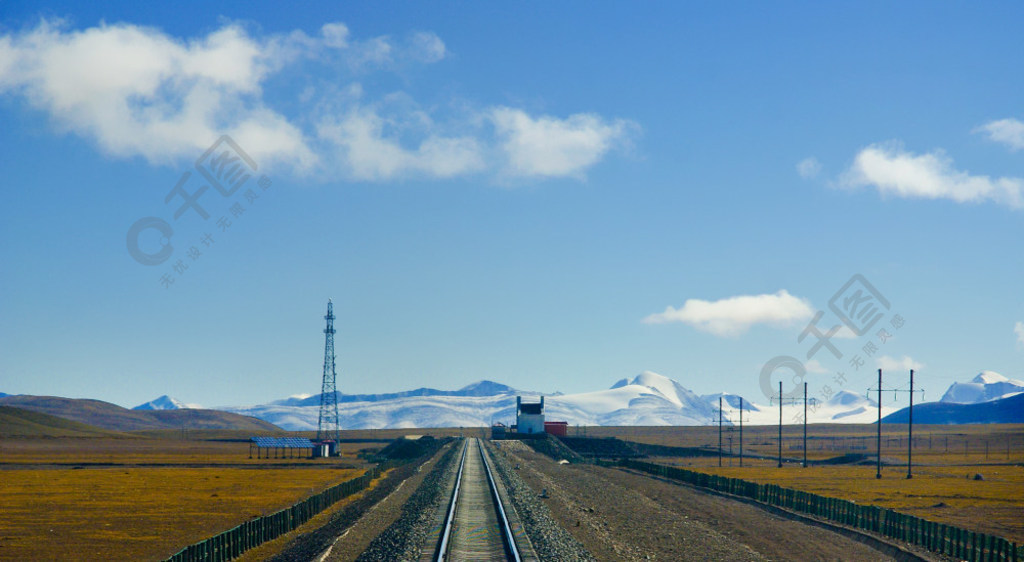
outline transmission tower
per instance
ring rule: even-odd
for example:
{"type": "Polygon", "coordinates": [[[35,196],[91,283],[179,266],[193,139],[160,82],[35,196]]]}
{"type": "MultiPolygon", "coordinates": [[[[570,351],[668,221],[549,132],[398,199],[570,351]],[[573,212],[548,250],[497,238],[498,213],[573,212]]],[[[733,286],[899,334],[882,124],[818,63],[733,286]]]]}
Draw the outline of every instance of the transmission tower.
{"type": "Polygon", "coordinates": [[[335,330],[333,326],[334,317],[332,300],[328,300],[325,332],[325,350],[320,409],[318,422],[317,441],[323,441],[333,439],[336,444],[340,443],[340,426],[337,399],[334,342],[335,330]]]}

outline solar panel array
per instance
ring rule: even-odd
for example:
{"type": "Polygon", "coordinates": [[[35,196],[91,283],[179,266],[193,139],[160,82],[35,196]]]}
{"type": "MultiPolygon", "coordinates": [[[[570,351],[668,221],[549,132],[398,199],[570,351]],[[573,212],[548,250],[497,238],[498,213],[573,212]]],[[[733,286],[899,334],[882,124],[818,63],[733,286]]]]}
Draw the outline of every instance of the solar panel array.
{"type": "Polygon", "coordinates": [[[314,447],[313,443],[307,438],[285,437],[281,438],[273,437],[252,437],[251,440],[255,443],[257,447],[264,448],[310,449],[314,447]]]}

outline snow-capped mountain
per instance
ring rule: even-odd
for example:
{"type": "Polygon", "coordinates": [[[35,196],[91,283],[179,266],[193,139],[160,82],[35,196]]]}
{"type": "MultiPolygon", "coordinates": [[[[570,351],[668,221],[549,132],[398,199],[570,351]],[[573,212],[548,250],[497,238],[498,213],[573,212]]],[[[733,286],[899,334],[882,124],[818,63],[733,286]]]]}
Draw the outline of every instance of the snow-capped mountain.
{"type": "MultiPolygon", "coordinates": [[[[952,384],[938,402],[914,404],[914,423],[926,424],[1024,423],[1024,382],[1006,377],[994,371],[983,371],[968,382],[952,384]]],[[[909,419],[909,411],[905,407],[882,420],[887,423],[906,423],[909,419]]]]}
{"type": "Polygon", "coordinates": [[[304,401],[315,395],[305,393],[293,395],[287,398],[271,402],[272,405],[293,406],[297,406],[302,405],[304,401]]]}
{"type": "MultiPolygon", "coordinates": [[[[829,420],[834,421],[859,420],[854,423],[870,423],[878,420],[878,402],[861,395],[845,390],[836,393],[820,407],[829,420]]],[[[887,407],[883,405],[882,412],[883,416],[895,410],[893,406],[887,407]]]]}
{"type": "MultiPolygon", "coordinates": [[[[364,402],[380,402],[413,397],[460,397],[508,395],[514,395],[520,392],[510,386],[487,380],[482,380],[454,391],[439,390],[431,388],[419,388],[414,390],[391,393],[371,394],[345,394],[337,391],[337,400],[338,404],[364,402]]],[[[288,406],[319,406],[321,401],[321,395],[300,394],[292,396],[286,399],[275,401],[270,404],[288,406]]]]}
{"type": "MultiPolygon", "coordinates": [[[[875,423],[878,418],[878,405],[876,401],[849,391],[841,391],[832,395],[829,399],[824,401],[818,400],[810,401],[807,408],[807,423],[875,423]]],[[[779,423],[779,407],[777,403],[770,405],[752,404],[744,400],[743,420],[745,424],[760,425],[773,425],[779,423]]],[[[785,402],[782,407],[782,425],[802,424],[804,407],[801,399],[795,403],[785,402]]],[[[738,397],[735,406],[726,407],[726,419],[734,418],[738,420],[738,397]]],[[[883,417],[897,410],[896,405],[888,406],[883,405],[882,412],[883,417]]],[[[715,405],[717,408],[717,395],[708,395],[715,397],[715,405]]]]}
{"type": "Polygon", "coordinates": [[[201,406],[194,404],[187,404],[165,395],[153,400],[132,408],[134,410],[165,410],[192,409],[201,408],[201,406]]]}
{"type": "MultiPolygon", "coordinates": [[[[490,425],[493,420],[507,423],[515,417],[516,394],[501,394],[481,397],[463,396],[412,395],[383,400],[349,401],[343,402],[339,400],[339,420],[341,427],[348,429],[434,427],[474,427],[490,425]]],[[[241,407],[222,407],[218,409],[259,418],[289,430],[313,430],[317,428],[319,412],[319,395],[315,395],[315,404],[291,405],[278,403],[241,407]]],[[[530,392],[521,395],[533,397],[530,392]]],[[[313,396],[305,401],[312,401],[313,396]]]]}
{"type": "Polygon", "coordinates": [[[760,408],[745,398],[738,395],[725,392],[720,392],[701,396],[702,399],[711,404],[716,411],[719,406],[719,398],[722,398],[722,406],[723,410],[734,409],[739,410],[742,398],[742,405],[745,411],[759,411],[760,408]]]}
{"type": "Polygon", "coordinates": [[[551,397],[546,399],[546,417],[567,421],[571,424],[594,425],[703,425],[709,423],[716,414],[709,404],[674,380],[656,373],[645,371],[631,380],[621,379],[608,390],[551,397]]]}
{"type": "MultiPolygon", "coordinates": [[[[914,424],[969,424],[992,423],[1024,423],[1024,393],[1012,393],[1006,397],[984,402],[965,404],[946,402],[937,402],[925,403],[914,406],[914,424]]],[[[904,408],[883,419],[883,423],[907,423],[909,419],[909,408],[904,408]]]]}
{"type": "MultiPolygon", "coordinates": [[[[566,421],[572,425],[705,425],[718,423],[718,398],[723,397],[723,424],[739,423],[740,395],[723,393],[698,396],[675,380],[647,370],[631,379],[623,378],[605,390],[572,394],[545,394],[545,415],[548,420],[566,421]]],[[[453,391],[425,388],[393,393],[352,395],[337,393],[341,426],[347,429],[437,427],[482,427],[496,422],[515,423],[516,395],[535,401],[541,393],[518,390],[497,382],[483,380],[453,391]]],[[[301,394],[261,405],[222,407],[218,410],[253,416],[290,430],[316,430],[319,415],[320,395],[301,394]]],[[[874,423],[878,417],[878,404],[870,397],[841,390],[824,401],[815,401],[807,407],[808,423],[874,423]]],[[[1024,391],[1023,383],[986,370],[967,383],[955,383],[941,400],[955,407],[960,400],[975,403],[1006,399],[1024,391]]],[[[743,423],[754,425],[773,425],[779,422],[779,404],[759,404],[743,399],[743,423]]],[[[804,407],[800,400],[782,405],[782,422],[786,425],[802,424],[804,407]]],[[[194,407],[164,396],[136,409],[168,409],[194,407]]],[[[882,409],[882,417],[892,414],[905,404],[894,402],[886,394],[882,409]]]]}
{"type": "Polygon", "coordinates": [[[972,404],[990,401],[1009,397],[1024,391],[1024,382],[1006,377],[994,371],[983,371],[968,382],[952,384],[939,401],[945,403],[972,404]]]}
{"type": "MultiPolygon", "coordinates": [[[[449,427],[481,427],[497,422],[514,424],[516,395],[535,401],[541,393],[519,391],[498,383],[481,381],[454,392],[425,389],[396,393],[368,395],[339,395],[339,414],[342,427],[350,429],[377,428],[449,427]]],[[[567,421],[571,425],[704,425],[717,423],[717,395],[699,396],[672,379],[648,370],[630,379],[622,379],[606,390],[573,394],[545,394],[545,417],[549,420],[567,421]]],[[[314,430],[318,422],[320,395],[299,395],[267,404],[243,407],[225,407],[219,409],[260,418],[290,430],[314,430]]],[[[876,404],[871,400],[846,392],[840,392],[827,402],[809,410],[809,421],[813,423],[871,423],[877,419],[876,404]]],[[[744,401],[744,422],[752,424],[778,424],[778,408],[744,401]]],[[[801,423],[796,416],[802,413],[802,406],[786,405],[783,410],[783,424],[801,423]]],[[[738,413],[739,396],[726,395],[731,407],[726,409],[724,424],[738,413]]],[[[894,409],[883,408],[883,415],[894,409]]]]}
{"type": "MultiPolygon", "coordinates": [[[[495,422],[514,423],[516,396],[520,395],[532,400],[541,395],[536,392],[526,392],[492,381],[479,381],[456,391],[425,389],[396,393],[369,395],[338,395],[340,423],[346,428],[457,427],[487,426],[495,422]]],[[[709,405],[676,381],[652,372],[644,372],[630,380],[624,379],[608,390],[566,395],[546,395],[545,414],[547,419],[587,425],[700,425],[709,423],[714,414],[709,405]]],[[[220,409],[257,417],[291,430],[314,430],[318,422],[320,395],[293,397],[268,404],[244,407],[225,407],[220,409]]]]}

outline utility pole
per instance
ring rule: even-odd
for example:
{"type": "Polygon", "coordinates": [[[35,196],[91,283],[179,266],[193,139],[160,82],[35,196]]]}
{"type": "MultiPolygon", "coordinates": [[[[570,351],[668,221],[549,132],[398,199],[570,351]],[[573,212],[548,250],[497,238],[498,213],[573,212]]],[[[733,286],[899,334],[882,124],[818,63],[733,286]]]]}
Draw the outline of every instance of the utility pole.
{"type": "MultiPolygon", "coordinates": [[[[910,369],[910,381],[909,390],[900,388],[888,389],[882,389],[882,370],[878,369],[878,385],[877,389],[878,397],[877,445],[876,446],[878,456],[876,464],[876,479],[881,479],[881,434],[882,390],[894,392],[894,398],[900,392],[908,392],[910,395],[910,405],[908,415],[908,452],[907,479],[912,479],[912,452],[913,442],[912,437],[913,433],[913,396],[915,392],[920,392],[924,393],[924,389],[914,390],[913,383],[913,377],[914,371],[910,369]]],[[[876,389],[869,389],[869,391],[876,389]]]]}
{"type": "Polygon", "coordinates": [[[913,386],[914,380],[914,370],[910,368],[909,389],[909,396],[908,441],[908,458],[907,479],[912,479],[912,460],[913,438],[913,404],[914,390],[913,386]]]}
{"type": "Polygon", "coordinates": [[[722,427],[723,421],[722,402],[722,398],[720,395],[719,402],[719,406],[718,411],[719,415],[718,440],[718,447],[719,451],[718,466],[722,468],[722,427]]]}
{"type": "Polygon", "coordinates": [[[743,465],[743,398],[740,396],[739,413],[739,466],[742,467],[743,465]]]}
{"type": "MultiPolygon", "coordinates": [[[[783,410],[783,404],[789,401],[790,404],[796,404],[796,399],[783,396],[782,387],[782,381],[779,381],[779,394],[770,398],[770,403],[778,399],[779,409],[778,442],[778,466],[780,469],[783,465],[782,460],[782,432],[783,410]]],[[[804,386],[804,410],[803,429],[804,467],[806,467],[806,432],[807,392],[807,384],[805,381],[804,386]]]]}
{"type": "Polygon", "coordinates": [[[782,382],[780,379],[779,384],[779,415],[778,438],[778,468],[782,468],[782,430],[783,410],[782,387],[782,382]]]}
{"type": "Polygon", "coordinates": [[[807,458],[807,411],[808,399],[807,395],[808,383],[804,381],[804,397],[803,404],[804,408],[803,425],[803,468],[808,467],[807,458]]]}
{"type": "Polygon", "coordinates": [[[877,429],[876,452],[877,450],[876,471],[876,479],[881,479],[881,424],[882,400],[881,396],[882,390],[882,369],[878,369],[878,380],[877,391],[878,395],[877,402],[878,412],[877,429]]]}

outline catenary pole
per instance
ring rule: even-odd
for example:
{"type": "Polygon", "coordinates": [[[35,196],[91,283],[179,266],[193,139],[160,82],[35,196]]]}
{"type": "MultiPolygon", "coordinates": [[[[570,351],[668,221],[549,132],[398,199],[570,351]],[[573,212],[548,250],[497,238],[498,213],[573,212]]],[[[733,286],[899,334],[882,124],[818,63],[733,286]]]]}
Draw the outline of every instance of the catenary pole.
{"type": "Polygon", "coordinates": [[[908,428],[908,462],[907,479],[912,479],[912,459],[913,437],[913,414],[914,370],[910,368],[910,383],[909,392],[910,398],[908,428]]]}
{"type": "Polygon", "coordinates": [[[740,397],[739,418],[740,423],[739,444],[739,466],[742,467],[743,465],[743,399],[744,398],[740,397]]]}
{"type": "Polygon", "coordinates": [[[778,467],[780,468],[783,466],[782,461],[782,431],[783,411],[782,388],[782,382],[780,379],[779,384],[779,415],[778,438],[778,467]]]}
{"type": "Polygon", "coordinates": [[[718,463],[719,467],[723,466],[722,465],[722,425],[723,421],[722,402],[722,398],[720,395],[719,402],[719,413],[718,450],[719,448],[718,463]]]}
{"type": "Polygon", "coordinates": [[[804,405],[803,428],[803,467],[807,468],[807,393],[808,383],[804,381],[804,405]]]}
{"type": "Polygon", "coordinates": [[[876,469],[876,479],[881,479],[881,433],[882,391],[882,369],[878,369],[878,412],[877,431],[876,448],[877,452],[876,469]]]}

